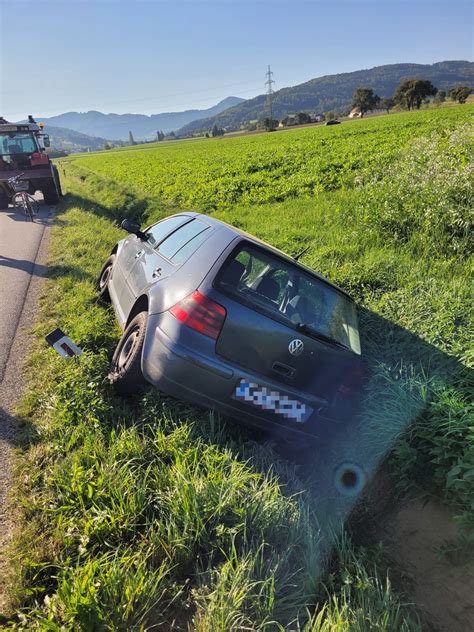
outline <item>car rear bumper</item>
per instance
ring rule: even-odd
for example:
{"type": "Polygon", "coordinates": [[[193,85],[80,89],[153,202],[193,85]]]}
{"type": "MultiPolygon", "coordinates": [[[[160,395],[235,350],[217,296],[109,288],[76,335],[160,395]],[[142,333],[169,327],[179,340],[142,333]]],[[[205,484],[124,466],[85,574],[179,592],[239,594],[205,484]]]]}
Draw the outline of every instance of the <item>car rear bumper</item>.
{"type": "MultiPolygon", "coordinates": [[[[286,420],[280,415],[265,411],[255,406],[236,399],[234,395],[241,378],[245,378],[262,386],[296,398],[293,393],[283,385],[223,361],[217,356],[213,358],[204,355],[195,350],[174,341],[160,328],[160,314],[150,314],[149,317],[142,361],[143,374],[148,381],[161,391],[176,398],[190,401],[198,405],[216,410],[225,415],[265,430],[270,430],[280,434],[298,434],[304,437],[309,435],[317,437],[328,434],[328,428],[339,426],[336,421],[325,416],[321,411],[324,401],[317,398],[303,402],[313,410],[311,415],[304,424],[286,420]]],[[[298,400],[303,401],[299,395],[298,400]]]]}

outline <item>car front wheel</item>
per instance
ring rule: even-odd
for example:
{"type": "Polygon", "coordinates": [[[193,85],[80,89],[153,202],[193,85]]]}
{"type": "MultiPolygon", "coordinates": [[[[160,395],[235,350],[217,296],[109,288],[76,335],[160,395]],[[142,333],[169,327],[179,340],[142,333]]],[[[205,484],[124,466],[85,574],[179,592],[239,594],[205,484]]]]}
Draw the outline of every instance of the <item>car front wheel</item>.
{"type": "Polygon", "coordinates": [[[111,302],[108,285],[109,281],[115,261],[116,257],[115,255],[111,255],[104,264],[102,268],[98,278],[96,282],[96,289],[98,292],[101,299],[106,302],[111,302]]]}
{"type": "Polygon", "coordinates": [[[133,319],[126,328],[118,344],[113,356],[109,372],[109,378],[111,382],[120,394],[131,395],[140,390],[146,383],[141,370],[141,361],[147,321],[147,312],[140,312],[133,319]]]}

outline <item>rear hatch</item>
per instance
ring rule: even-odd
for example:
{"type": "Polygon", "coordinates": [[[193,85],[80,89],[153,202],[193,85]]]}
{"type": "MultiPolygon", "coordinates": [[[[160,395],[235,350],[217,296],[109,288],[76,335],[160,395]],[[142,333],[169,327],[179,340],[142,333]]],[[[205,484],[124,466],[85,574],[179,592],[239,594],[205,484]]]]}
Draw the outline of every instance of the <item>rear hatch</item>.
{"type": "Polygon", "coordinates": [[[220,293],[217,299],[228,311],[216,345],[216,353],[242,367],[244,376],[246,370],[286,385],[292,390],[300,391],[302,396],[310,399],[319,398],[330,406],[338,392],[343,392],[360,366],[360,349],[355,305],[351,299],[331,285],[262,247],[243,241],[224,264],[214,283],[214,288],[220,293]]]}

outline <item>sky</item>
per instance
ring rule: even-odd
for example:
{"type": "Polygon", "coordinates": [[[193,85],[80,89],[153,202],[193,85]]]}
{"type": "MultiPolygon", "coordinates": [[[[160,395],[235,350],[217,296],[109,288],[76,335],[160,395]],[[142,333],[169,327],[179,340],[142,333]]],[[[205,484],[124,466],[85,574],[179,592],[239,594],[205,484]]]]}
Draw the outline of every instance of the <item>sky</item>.
{"type": "Polygon", "coordinates": [[[428,63],[456,59],[473,60],[473,2],[462,0],[323,0],[207,0],[0,0],[0,114],[11,120],[23,119],[29,113],[39,116],[50,116],[68,111],[130,112],[147,114],[196,108],[203,109],[230,95],[250,98],[264,92],[265,73],[269,63],[274,73],[275,89],[297,84],[315,77],[400,62],[428,63]]]}

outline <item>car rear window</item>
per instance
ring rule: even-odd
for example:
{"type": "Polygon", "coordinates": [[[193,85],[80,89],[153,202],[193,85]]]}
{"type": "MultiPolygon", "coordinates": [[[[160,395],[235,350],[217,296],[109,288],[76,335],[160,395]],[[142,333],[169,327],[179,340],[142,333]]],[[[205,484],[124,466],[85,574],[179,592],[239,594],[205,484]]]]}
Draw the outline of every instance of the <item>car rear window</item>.
{"type": "Polygon", "coordinates": [[[158,246],[158,252],[171,261],[177,264],[181,263],[189,257],[199,246],[207,236],[210,226],[199,220],[195,219],[187,223],[176,230],[158,246]]]}
{"type": "Polygon", "coordinates": [[[226,262],[218,275],[216,282],[217,287],[257,311],[262,311],[294,325],[305,325],[309,334],[319,335],[360,354],[360,344],[355,303],[348,297],[330,285],[263,249],[249,245],[242,245],[226,262]]]}

